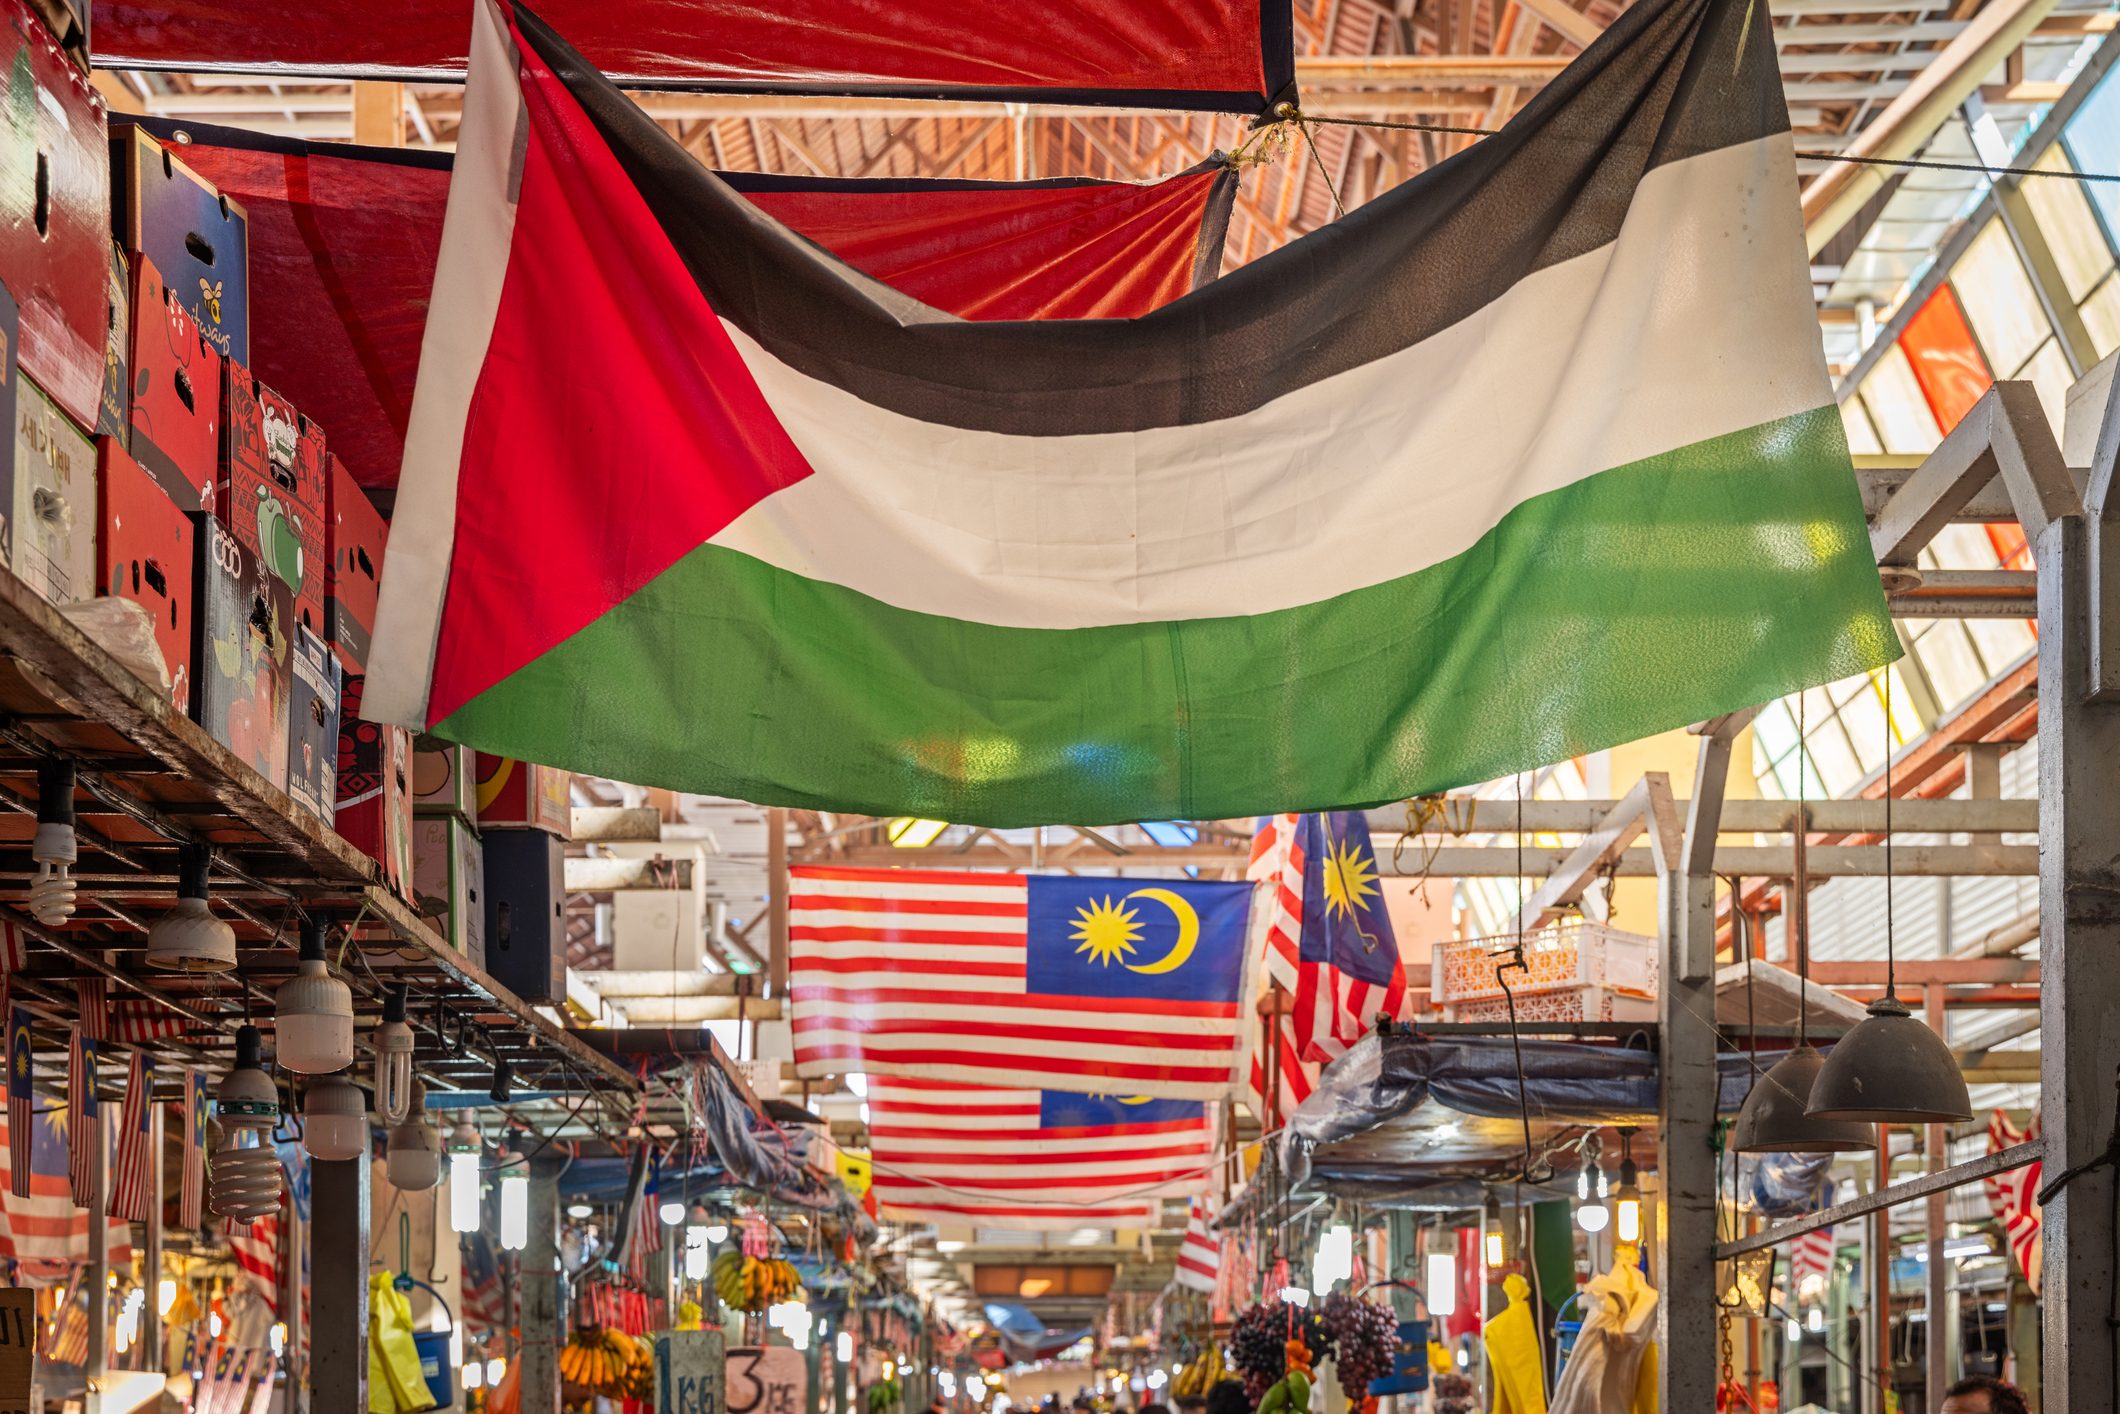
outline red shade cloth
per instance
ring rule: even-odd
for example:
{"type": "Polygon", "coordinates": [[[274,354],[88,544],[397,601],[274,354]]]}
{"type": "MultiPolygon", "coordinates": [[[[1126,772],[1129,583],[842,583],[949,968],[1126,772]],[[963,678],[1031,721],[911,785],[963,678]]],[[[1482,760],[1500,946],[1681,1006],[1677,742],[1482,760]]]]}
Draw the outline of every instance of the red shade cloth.
{"type": "MultiPolygon", "coordinates": [[[[448,155],[289,141],[229,128],[136,119],[165,140],[180,130],[191,138],[177,153],[248,211],[252,371],[301,409],[325,410],[327,444],[364,487],[391,487],[396,483],[448,191],[448,155]]],[[[1132,318],[1168,303],[1217,271],[1234,186],[1212,169],[1196,169],[1149,184],[1057,180],[1030,184],[811,179],[724,174],[762,208],[864,271],[938,308],[973,319],[1132,318]]]]}
{"type": "MultiPolygon", "coordinates": [[[[1004,7],[956,0],[896,0],[890,5],[849,5],[836,0],[780,0],[765,6],[743,0],[540,0],[537,13],[594,64],[621,82],[700,89],[1071,100],[1253,113],[1292,78],[1292,20],[1289,0],[1039,0],[1004,7]]],[[[383,6],[347,0],[95,0],[90,37],[98,66],[360,77],[461,78],[470,36],[470,6],[458,0],[420,0],[383,6]]]]}

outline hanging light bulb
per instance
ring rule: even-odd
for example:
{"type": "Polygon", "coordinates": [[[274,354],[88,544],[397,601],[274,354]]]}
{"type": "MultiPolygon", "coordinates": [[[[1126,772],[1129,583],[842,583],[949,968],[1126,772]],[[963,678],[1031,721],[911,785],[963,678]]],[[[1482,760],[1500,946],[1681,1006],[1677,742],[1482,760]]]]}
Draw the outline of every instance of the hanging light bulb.
{"type": "Polygon", "coordinates": [[[29,908],[38,921],[49,927],[58,927],[76,911],[76,886],[68,871],[77,859],[74,803],[75,769],[71,759],[47,757],[38,764],[39,794],[36,825],[31,854],[39,869],[29,891],[29,908]]]}
{"type": "Polygon", "coordinates": [[[387,1175],[392,1186],[405,1191],[425,1191],[439,1184],[441,1173],[442,1142],[434,1127],[425,1117],[422,1091],[415,1081],[411,1088],[408,1112],[403,1122],[389,1129],[386,1145],[387,1175]]]}
{"type": "Polygon", "coordinates": [[[342,1076],[330,1076],[309,1086],[304,1102],[302,1147],[312,1158],[329,1161],[343,1161],[363,1157],[368,1151],[368,1128],[366,1099],[358,1087],[342,1076]]]}
{"type": "Polygon", "coordinates": [[[302,1074],[328,1074],[349,1068],[354,1058],[354,1018],[351,990],[346,982],[329,974],[321,921],[305,918],[299,925],[300,944],[297,974],[278,989],[275,998],[276,1053],[280,1065],[302,1074]]]}
{"type": "Polygon", "coordinates": [[[212,854],[204,846],[180,845],[178,849],[179,882],[175,907],[149,928],[145,960],[149,966],[192,972],[215,972],[231,970],[236,966],[236,942],[232,927],[212,913],[208,901],[207,877],[212,854]]]}
{"type": "Polygon", "coordinates": [[[707,1213],[703,1206],[694,1205],[690,1212],[685,1234],[684,1267],[686,1279],[696,1281],[705,1280],[710,1271],[712,1257],[711,1244],[708,1238],[707,1213]]]}
{"type": "Polygon", "coordinates": [[[216,1090],[216,1111],[227,1138],[212,1160],[209,1206],[215,1213],[245,1223],[278,1211],[282,1179],[277,1151],[264,1140],[279,1124],[280,1113],[276,1088],[262,1069],[262,1035],[255,1026],[239,1026],[235,1039],[235,1065],[216,1090]]]}
{"type": "Polygon", "coordinates": [[[1896,995],[1893,937],[1891,848],[1892,840],[1891,673],[1883,674],[1886,750],[1883,774],[1887,977],[1885,994],[1867,1006],[1868,1016],[1844,1036],[1821,1065],[1804,1109],[1807,1118],[1873,1124],[1961,1123],[1973,1117],[1967,1086],[1954,1056],[1941,1036],[1913,1016],[1896,995]]]}
{"type": "Polygon", "coordinates": [[[498,1161],[500,1177],[500,1234],[502,1246],[508,1250],[521,1250],[526,1248],[529,1222],[527,1160],[515,1149],[512,1134],[509,1145],[498,1161]]]}
{"type": "Polygon", "coordinates": [[[676,1226],[684,1220],[686,1209],[681,1201],[664,1201],[659,1208],[659,1215],[665,1226],[676,1226]]]}
{"type": "Polygon", "coordinates": [[[1491,1268],[1502,1266],[1504,1258],[1504,1245],[1499,1200],[1491,1192],[1486,1199],[1484,1213],[1484,1250],[1486,1265],[1491,1268]]]}
{"type": "Polygon", "coordinates": [[[448,1156],[451,1193],[451,1227],[454,1232],[464,1233],[478,1230],[481,1224],[479,1167],[482,1153],[482,1139],[475,1125],[472,1112],[468,1109],[462,1112],[459,1125],[449,1134],[445,1147],[448,1156]]]}
{"type": "Polygon", "coordinates": [[[1631,1157],[1631,1138],[1637,1132],[1634,1126],[1622,1126],[1618,1129],[1623,1146],[1616,1206],[1615,1234],[1619,1241],[1630,1244],[1638,1243],[1641,1233],[1640,1211],[1641,1201],[1637,1168],[1631,1157]]]}
{"type": "Polygon", "coordinates": [[[1585,1139],[1582,1150],[1582,1164],[1578,1172],[1578,1196],[1577,1221],[1584,1231],[1594,1234],[1606,1229],[1611,1215],[1603,1202],[1605,1191],[1604,1173],[1599,1164],[1602,1146],[1594,1129],[1585,1139]],[[1596,1179],[1594,1195],[1592,1185],[1593,1173],[1596,1179]]]}
{"type": "Polygon", "coordinates": [[[373,1033],[372,1042],[375,1053],[375,1100],[377,1116],[387,1127],[403,1126],[414,1107],[412,1073],[415,1037],[406,1019],[406,988],[394,985],[386,992],[382,1022],[373,1033]]]}
{"type": "Polygon", "coordinates": [[[726,1224],[716,1223],[711,1223],[704,1228],[706,1239],[710,1244],[718,1244],[727,1239],[728,1231],[726,1224]]]}

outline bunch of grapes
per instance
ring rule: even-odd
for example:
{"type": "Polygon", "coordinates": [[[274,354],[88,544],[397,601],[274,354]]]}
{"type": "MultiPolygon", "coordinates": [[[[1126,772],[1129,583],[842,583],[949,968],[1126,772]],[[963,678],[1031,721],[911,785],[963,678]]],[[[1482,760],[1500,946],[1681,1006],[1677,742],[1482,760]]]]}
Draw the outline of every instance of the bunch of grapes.
{"type": "Polygon", "coordinates": [[[1436,1414],[1473,1414],[1475,1405],[1473,1384],[1467,1377],[1446,1373],[1433,1376],[1432,1385],[1436,1414]]]}
{"type": "Polygon", "coordinates": [[[1282,1301],[1254,1305],[1239,1314],[1232,1325],[1231,1362],[1243,1375],[1246,1393],[1255,1405],[1286,1372],[1286,1341],[1300,1340],[1309,1351],[1313,1365],[1329,1357],[1333,1349],[1332,1335],[1318,1315],[1282,1301]]]}
{"type": "Polygon", "coordinates": [[[1319,1320],[1337,1352],[1336,1370],[1343,1395],[1353,1406],[1367,1396],[1370,1382],[1393,1374],[1392,1356],[1397,1344],[1397,1319],[1388,1307],[1360,1300],[1346,1293],[1334,1293],[1325,1299],[1319,1320]]]}

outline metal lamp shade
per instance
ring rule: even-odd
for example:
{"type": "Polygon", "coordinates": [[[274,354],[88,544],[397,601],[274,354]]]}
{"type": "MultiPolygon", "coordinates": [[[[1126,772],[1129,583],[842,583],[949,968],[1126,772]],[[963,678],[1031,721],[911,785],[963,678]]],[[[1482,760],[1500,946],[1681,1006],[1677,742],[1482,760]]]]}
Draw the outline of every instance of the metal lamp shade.
{"type": "Polygon", "coordinates": [[[1815,1153],[1866,1150],[1876,1147],[1874,1132],[1865,1124],[1808,1117],[1806,1109],[1825,1058],[1806,1042],[1794,1049],[1755,1081],[1737,1117],[1730,1147],[1739,1152],[1815,1153]]]}
{"type": "Polygon", "coordinates": [[[1943,1040],[1890,994],[1869,1004],[1869,1017],[1846,1034],[1825,1060],[1812,1087],[1806,1118],[1879,1124],[1959,1123],[1973,1118],[1967,1088],[1955,1058],[1943,1040]]]}

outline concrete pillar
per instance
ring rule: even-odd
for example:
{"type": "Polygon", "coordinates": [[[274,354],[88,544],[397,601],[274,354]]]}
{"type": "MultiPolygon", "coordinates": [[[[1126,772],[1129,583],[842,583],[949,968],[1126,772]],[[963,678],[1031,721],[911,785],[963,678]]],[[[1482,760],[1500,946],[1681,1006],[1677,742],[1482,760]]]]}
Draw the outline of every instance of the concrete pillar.
{"type": "MultiPolygon", "coordinates": [[[[2120,793],[2112,785],[2113,762],[2120,759],[2120,702],[2086,700],[2091,683],[2089,557],[2096,524],[2076,515],[2054,518],[2037,541],[2039,628],[2039,803],[2041,967],[2040,1045],[2046,1183],[2104,1156],[2115,1127],[2115,1075],[2120,1072],[2120,1031],[2111,1021],[2120,1008],[2120,886],[2120,793]]],[[[2082,1414],[2109,1409],[2120,1379],[2111,1324],[2115,1290],[2114,1169],[2093,1165],[2051,1195],[2044,1208],[2042,1391],[2045,1414],[2082,1414]]],[[[2093,471],[2092,506],[2103,503],[2120,417],[2110,409],[2093,471]]],[[[2120,566],[2108,555],[2109,597],[2120,588],[2120,566]]]]}
{"type": "Polygon", "coordinates": [[[521,1256],[520,1360],[522,1401],[521,1414],[561,1414],[559,1360],[562,1339],[559,1290],[562,1280],[559,1256],[560,1210],[558,1179],[564,1161],[548,1149],[531,1161],[528,1241],[521,1256]]]}
{"type": "Polygon", "coordinates": [[[311,1161],[312,1224],[310,1230],[313,1307],[311,1317],[310,1401],[313,1414],[368,1414],[370,1160],[366,1155],[345,1161],[311,1161]]]}
{"type": "Polygon", "coordinates": [[[1712,1141],[1719,1089],[1714,985],[1716,933],[1713,857],[1732,742],[1750,717],[1725,719],[1703,734],[1684,834],[1674,861],[1653,830],[1653,851],[1659,864],[1661,1088],[1658,1139],[1656,1270],[1662,1295],[1656,1310],[1660,1346],[1658,1408],[1669,1412],[1712,1409],[1719,1376],[1719,1345],[1713,1251],[1717,1238],[1716,1158],[1712,1141]]]}

